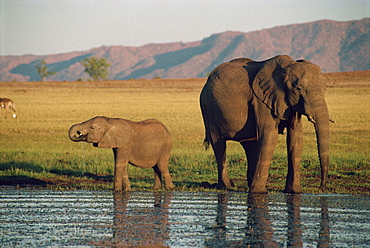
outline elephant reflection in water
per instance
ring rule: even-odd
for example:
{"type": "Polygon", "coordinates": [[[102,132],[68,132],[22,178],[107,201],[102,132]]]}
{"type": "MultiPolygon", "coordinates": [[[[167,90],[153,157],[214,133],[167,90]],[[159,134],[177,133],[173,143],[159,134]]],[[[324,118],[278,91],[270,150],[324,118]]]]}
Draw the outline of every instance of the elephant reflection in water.
{"type": "MultiPolygon", "coordinates": [[[[205,247],[211,247],[215,244],[231,247],[281,247],[279,243],[274,241],[273,236],[274,232],[270,218],[268,204],[268,194],[249,194],[248,198],[247,223],[245,237],[243,240],[237,241],[227,241],[227,225],[226,221],[227,213],[227,207],[230,194],[221,193],[218,197],[218,203],[217,210],[215,234],[213,239],[207,241],[205,247]]],[[[286,194],[287,216],[287,242],[285,245],[289,247],[303,247],[300,211],[301,196],[298,194],[286,194]]],[[[328,213],[328,208],[325,197],[321,197],[321,219],[318,244],[318,247],[329,247],[330,245],[329,218],[328,213]]]]}
{"type": "Polygon", "coordinates": [[[266,194],[249,194],[248,201],[248,216],[246,232],[246,237],[243,243],[249,246],[254,247],[278,247],[278,245],[273,239],[273,235],[274,231],[271,226],[271,222],[268,210],[268,199],[266,194]]]}
{"type": "Polygon", "coordinates": [[[213,239],[206,240],[205,247],[214,247],[216,243],[218,247],[227,247],[231,245],[226,241],[227,239],[226,221],[227,211],[227,206],[230,195],[231,194],[225,193],[220,193],[218,196],[217,212],[216,219],[216,225],[210,229],[214,230],[214,235],[213,239]]]}
{"type": "MultiPolygon", "coordinates": [[[[302,238],[302,234],[300,212],[300,208],[301,196],[294,194],[288,194],[286,197],[287,208],[288,212],[288,238],[287,247],[302,247],[303,245],[302,238]]],[[[321,218],[319,236],[317,247],[330,247],[330,235],[329,220],[328,207],[327,202],[325,197],[320,197],[321,213],[321,218]]]]}
{"type": "Polygon", "coordinates": [[[321,218],[322,220],[320,224],[319,240],[318,247],[330,247],[330,236],[329,219],[328,208],[327,199],[324,197],[320,197],[321,205],[321,218]]]}
{"type": "Polygon", "coordinates": [[[301,196],[297,194],[289,194],[285,196],[287,197],[286,198],[288,217],[288,224],[287,231],[288,237],[287,246],[292,247],[302,247],[303,245],[302,238],[302,234],[300,214],[300,206],[301,196]]]}
{"type": "Polygon", "coordinates": [[[154,192],[153,195],[154,201],[153,205],[146,204],[145,207],[129,207],[131,192],[120,193],[116,192],[114,196],[114,215],[113,238],[110,240],[96,245],[101,245],[113,247],[167,247],[166,242],[169,238],[168,209],[172,197],[172,193],[160,192],[154,192]]]}
{"type": "Polygon", "coordinates": [[[113,239],[116,245],[129,247],[136,246],[146,246],[167,247],[166,242],[169,238],[168,211],[168,207],[171,201],[172,193],[154,192],[154,203],[152,207],[138,208],[130,211],[127,207],[130,197],[130,193],[122,194],[116,194],[115,197],[114,231],[114,235],[113,239]]]}
{"type": "Polygon", "coordinates": [[[277,243],[273,241],[272,237],[274,232],[271,226],[270,218],[268,212],[268,200],[266,194],[249,194],[248,199],[248,211],[247,215],[248,217],[246,231],[246,236],[243,240],[237,241],[227,241],[227,225],[226,221],[228,206],[228,202],[231,194],[226,193],[220,193],[218,196],[218,200],[216,220],[216,226],[213,228],[214,232],[214,237],[206,242],[205,247],[214,247],[217,243],[217,247],[277,247],[277,243]]]}

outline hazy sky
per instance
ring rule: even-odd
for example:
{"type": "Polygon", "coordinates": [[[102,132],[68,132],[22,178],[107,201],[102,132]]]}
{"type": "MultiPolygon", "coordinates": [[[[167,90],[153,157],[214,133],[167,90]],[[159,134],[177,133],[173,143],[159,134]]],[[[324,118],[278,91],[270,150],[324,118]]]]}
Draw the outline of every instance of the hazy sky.
{"type": "Polygon", "coordinates": [[[370,0],[0,0],[0,55],[15,55],[32,54],[43,55],[76,51],[83,51],[104,45],[109,46],[114,45],[139,46],[151,43],[185,42],[201,40],[211,35],[229,30],[247,32],[289,24],[309,22],[324,19],[329,19],[339,21],[358,20],[370,16],[370,0]]]}

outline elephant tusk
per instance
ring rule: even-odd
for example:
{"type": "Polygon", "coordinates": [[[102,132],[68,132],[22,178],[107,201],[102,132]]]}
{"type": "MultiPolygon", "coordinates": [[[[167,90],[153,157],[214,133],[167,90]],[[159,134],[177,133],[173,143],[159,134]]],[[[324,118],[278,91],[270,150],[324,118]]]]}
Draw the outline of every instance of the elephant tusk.
{"type": "Polygon", "coordinates": [[[314,124],[317,122],[313,119],[313,117],[312,116],[307,116],[308,120],[314,124]]]}
{"type": "Polygon", "coordinates": [[[257,137],[251,137],[253,138],[242,139],[244,140],[239,140],[238,142],[252,141],[256,141],[257,139],[257,137]]]}

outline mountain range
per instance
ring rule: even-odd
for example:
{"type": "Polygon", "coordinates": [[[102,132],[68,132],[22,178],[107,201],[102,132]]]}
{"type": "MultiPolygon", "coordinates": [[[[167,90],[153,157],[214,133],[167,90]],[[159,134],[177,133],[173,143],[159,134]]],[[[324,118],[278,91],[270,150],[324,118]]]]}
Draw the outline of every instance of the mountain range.
{"type": "Polygon", "coordinates": [[[319,65],[323,72],[370,70],[370,17],[365,19],[342,22],[329,20],[323,20],[307,23],[287,25],[245,33],[233,31],[228,31],[210,36],[200,41],[189,42],[185,43],[181,42],[158,44],[149,44],[138,47],[118,46],[103,46],[85,51],[46,55],[0,56],[0,81],[40,81],[36,67],[42,59],[46,60],[46,65],[49,71],[56,71],[55,75],[49,77],[47,81],[73,81],[79,79],[85,80],[89,78],[80,62],[84,59],[93,56],[106,58],[111,65],[109,69],[109,79],[116,80],[145,78],[149,79],[157,77],[164,78],[194,78],[207,76],[217,65],[235,58],[245,57],[257,60],[263,60],[279,54],[288,54],[294,59],[305,59],[319,65]]]}

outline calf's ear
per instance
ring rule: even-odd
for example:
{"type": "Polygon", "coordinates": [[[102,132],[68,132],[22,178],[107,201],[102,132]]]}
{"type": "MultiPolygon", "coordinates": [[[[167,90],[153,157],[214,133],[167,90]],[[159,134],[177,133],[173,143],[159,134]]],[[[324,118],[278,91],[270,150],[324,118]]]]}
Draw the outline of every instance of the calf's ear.
{"type": "Polygon", "coordinates": [[[114,127],[109,127],[104,134],[104,135],[97,145],[97,147],[102,148],[116,148],[116,141],[114,135],[114,127]]]}
{"type": "Polygon", "coordinates": [[[129,141],[131,135],[124,128],[115,126],[116,125],[110,125],[102,138],[99,142],[97,147],[102,148],[115,148],[122,147],[126,146],[129,141]]]}

